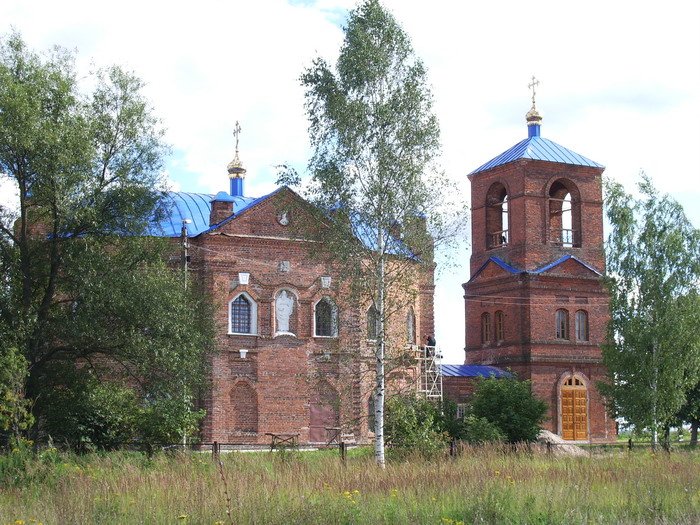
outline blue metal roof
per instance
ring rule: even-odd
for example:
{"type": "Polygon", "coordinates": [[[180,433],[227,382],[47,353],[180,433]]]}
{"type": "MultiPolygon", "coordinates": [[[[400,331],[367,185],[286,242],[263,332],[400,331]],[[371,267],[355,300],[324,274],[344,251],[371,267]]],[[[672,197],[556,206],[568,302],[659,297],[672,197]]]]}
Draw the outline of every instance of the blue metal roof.
{"type": "MultiPolygon", "coordinates": [[[[181,236],[182,221],[188,219],[192,222],[186,226],[190,237],[198,235],[210,229],[209,225],[211,206],[211,201],[215,199],[214,195],[209,194],[182,192],[163,192],[162,202],[165,210],[164,216],[161,220],[152,224],[148,231],[150,235],[162,237],[177,237],[181,236]]],[[[239,214],[260,199],[239,196],[233,197],[226,195],[233,204],[234,214],[239,214]]]]}
{"type": "Polygon", "coordinates": [[[507,272],[513,274],[527,273],[533,275],[539,275],[561,264],[570,259],[574,260],[597,275],[601,275],[603,274],[589,264],[570,254],[566,254],[558,259],[534,270],[525,270],[519,269],[494,256],[489,257],[473,275],[470,279],[470,282],[479,275],[490,262],[492,262],[496,264],[507,272]]]}
{"type": "Polygon", "coordinates": [[[493,168],[502,165],[522,159],[540,160],[544,161],[574,165],[603,168],[603,166],[548,139],[543,138],[540,136],[533,136],[525,139],[473,171],[469,175],[476,174],[493,168]]]}
{"type": "MultiPolygon", "coordinates": [[[[268,194],[258,198],[238,196],[232,196],[225,192],[220,192],[216,195],[198,193],[178,192],[163,192],[162,201],[165,215],[158,221],[153,220],[146,234],[159,237],[180,237],[183,220],[188,219],[192,222],[187,225],[188,236],[192,237],[213,231],[229,222],[246,210],[282,190],[283,186],[268,194]],[[233,214],[213,226],[209,224],[212,201],[224,201],[233,203],[233,214]]],[[[353,231],[364,246],[371,250],[377,250],[377,239],[376,230],[357,213],[352,219],[353,231]]],[[[388,245],[388,252],[393,255],[398,255],[410,258],[416,258],[406,244],[386,231],[385,235],[388,245]]]]}
{"type": "MultiPolygon", "coordinates": [[[[359,214],[353,214],[351,220],[353,232],[366,248],[374,251],[378,249],[378,231],[376,227],[372,226],[370,222],[359,214]]],[[[384,236],[388,254],[402,256],[408,258],[417,258],[416,256],[402,240],[397,238],[388,231],[384,230],[384,236]]]]}
{"type": "Polygon", "coordinates": [[[500,378],[508,378],[513,377],[511,373],[494,366],[480,365],[463,365],[441,364],[441,374],[445,377],[482,377],[487,378],[491,377],[500,378]]]}
{"type": "Polygon", "coordinates": [[[599,275],[603,274],[597,270],[593,267],[575,256],[568,254],[538,269],[528,272],[532,274],[540,274],[549,270],[557,266],[570,259],[574,260],[591,271],[599,275]]]}

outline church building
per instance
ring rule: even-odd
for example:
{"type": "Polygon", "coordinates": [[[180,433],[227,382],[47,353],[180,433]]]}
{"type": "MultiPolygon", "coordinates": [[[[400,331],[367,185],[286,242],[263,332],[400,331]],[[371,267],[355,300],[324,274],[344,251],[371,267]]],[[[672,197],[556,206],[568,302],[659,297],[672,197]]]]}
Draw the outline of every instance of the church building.
{"type": "MultiPolygon", "coordinates": [[[[270,434],[292,436],[299,443],[324,443],[334,438],[366,443],[373,436],[371,427],[377,317],[372,305],[351,297],[336,268],[313,255],[319,245],[300,237],[297,224],[315,220],[309,211],[311,205],[286,186],[256,199],[244,194],[245,174],[236,146],[235,158],[228,166],[229,190],[215,195],[175,192],[165,194],[170,212],[160,225],[158,233],[182,244],[183,260],[192,282],[211,298],[217,339],[211,357],[211,378],[201,406],[206,409],[201,438],[203,442],[229,444],[270,444],[270,434]]],[[[422,265],[411,291],[411,300],[394,316],[388,329],[397,349],[416,349],[417,334],[433,333],[433,266],[422,265]]],[[[411,360],[388,376],[389,386],[413,388],[419,383],[418,370],[411,360]]]]}
{"type": "MultiPolygon", "coordinates": [[[[465,304],[465,366],[488,365],[513,371],[519,378],[531,381],[534,394],[549,403],[548,419],[543,426],[568,441],[607,441],[616,438],[615,421],[610,418],[595,383],[606,379],[601,352],[609,316],[609,298],[602,281],[604,269],[602,179],[603,166],[541,136],[542,119],[536,109],[533,89],[532,109],[526,114],[528,137],[468,174],[471,184],[472,251],[469,280],[463,285],[465,304]]],[[[445,377],[445,391],[459,401],[470,388],[462,377],[445,377]]]]}

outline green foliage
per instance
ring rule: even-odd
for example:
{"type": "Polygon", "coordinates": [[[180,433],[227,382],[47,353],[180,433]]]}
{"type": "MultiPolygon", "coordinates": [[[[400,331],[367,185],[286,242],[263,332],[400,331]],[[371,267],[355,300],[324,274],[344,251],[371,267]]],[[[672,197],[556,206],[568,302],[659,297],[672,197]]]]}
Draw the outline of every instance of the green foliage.
{"type": "Polygon", "coordinates": [[[442,430],[441,425],[442,418],[438,406],[423,398],[404,396],[393,396],[387,402],[387,407],[385,425],[386,439],[391,448],[392,453],[401,456],[409,455],[416,453],[428,457],[432,457],[444,453],[448,438],[448,434],[442,430]]]}
{"type": "Polygon", "coordinates": [[[700,371],[700,300],[697,287],[700,282],[700,231],[693,227],[686,217],[681,206],[667,195],[659,194],[648,177],[643,174],[639,186],[640,196],[636,198],[626,193],[621,185],[610,180],[605,183],[607,215],[612,227],[606,246],[607,262],[607,280],[611,295],[611,321],[609,327],[609,344],[603,348],[603,356],[610,376],[609,383],[599,386],[612,402],[615,413],[641,429],[649,428],[655,437],[659,430],[670,423],[684,402],[687,391],[698,382],[700,371]]]}
{"type": "Polygon", "coordinates": [[[478,417],[472,414],[468,414],[463,421],[463,430],[461,436],[463,440],[471,444],[475,444],[496,443],[506,441],[506,436],[497,425],[484,417],[478,417]]]}
{"type": "Polygon", "coordinates": [[[157,399],[149,403],[140,411],[138,423],[140,432],[140,439],[146,444],[175,444],[182,441],[182,436],[192,436],[196,435],[199,423],[205,414],[204,410],[193,410],[192,399],[183,393],[183,396],[157,399]]]}
{"type": "MultiPolygon", "coordinates": [[[[514,378],[490,378],[478,380],[470,402],[471,415],[477,419],[482,418],[491,423],[501,431],[506,440],[511,443],[536,441],[539,433],[541,423],[545,420],[547,409],[547,404],[533,395],[529,381],[520,381],[514,378]]],[[[485,427],[477,428],[480,423],[473,421],[474,431],[487,431],[485,427]]]]}
{"type": "MultiPolygon", "coordinates": [[[[67,443],[108,448],[130,432],[139,412],[128,415],[119,408],[143,406],[144,399],[183,399],[184,393],[196,391],[204,377],[205,354],[212,345],[212,322],[200,292],[194,285],[185,291],[182,278],[165,265],[174,247],[165,240],[141,237],[161,214],[162,160],[167,148],[162,141],[163,131],[142,94],[143,81],[116,67],[102,69],[86,81],[93,87],[88,90],[76,73],[73,54],[58,48],[45,56],[30,51],[17,33],[0,39],[0,175],[14,185],[20,199],[13,206],[0,208],[0,348],[15,347],[28,363],[28,378],[19,370],[13,379],[34,406],[39,438],[58,431],[51,408],[68,401],[77,403],[73,412],[69,411],[73,428],[60,430],[67,443]],[[111,379],[109,383],[73,380],[70,375],[78,370],[111,379]]],[[[191,411],[185,410],[178,428],[190,428],[191,411]]]]}
{"type": "Polygon", "coordinates": [[[28,373],[26,360],[16,348],[11,348],[0,349],[0,449],[8,445],[16,444],[20,437],[20,433],[33,424],[33,418],[29,410],[29,402],[24,396],[24,381],[28,373]]]}
{"type": "MultiPolygon", "coordinates": [[[[375,388],[375,427],[377,462],[383,466],[383,417],[387,358],[398,354],[403,348],[393,348],[387,332],[389,318],[414,303],[421,270],[432,271],[434,241],[445,243],[455,238],[448,233],[462,230],[448,220],[445,205],[458,195],[437,167],[436,162],[440,152],[439,126],[432,109],[433,101],[423,64],[414,54],[409,38],[391,14],[376,0],[366,0],[350,13],[335,69],[320,57],[300,77],[306,92],[306,108],[313,153],[309,163],[311,182],[305,196],[319,210],[331,213],[320,216],[325,226],[309,233],[319,235],[325,249],[322,253],[336,266],[359,303],[377,309],[378,333],[374,350],[377,382],[375,388]]],[[[291,183],[299,181],[292,170],[287,170],[288,176],[279,182],[291,183]]]]}
{"type": "Polygon", "coordinates": [[[46,401],[40,399],[38,403],[42,417],[42,430],[56,443],[78,451],[109,450],[119,448],[122,444],[133,442],[136,431],[136,416],[138,412],[138,402],[133,390],[117,383],[99,381],[90,370],[73,371],[67,366],[61,371],[53,376],[61,379],[61,383],[54,386],[53,395],[47,397],[46,401]]]}
{"type": "Polygon", "coordinates": [[[677,417],[680,422],[688,424],[691,426],[691,436],[690,445],[696,448],[698,439],[698,431],[700,427],[700,381],[694,387],[687,392],[685,402],[679,411],[677,417]]]}

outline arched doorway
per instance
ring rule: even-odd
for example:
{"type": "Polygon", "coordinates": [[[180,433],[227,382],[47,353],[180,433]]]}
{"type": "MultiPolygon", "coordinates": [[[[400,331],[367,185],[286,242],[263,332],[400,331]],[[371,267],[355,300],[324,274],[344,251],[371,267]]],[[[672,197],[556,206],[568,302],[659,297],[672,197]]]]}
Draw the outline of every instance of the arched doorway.
{"type": "Polygon", "coordinates": [[[588,440],[588,415],[587,388],[583,380],[577,376],[570,376],[562,383],[561,390],[561,408],[560,412],[561,416],[561,427],[563,440],[588,440]]]}
{"type": "Polygon", "coordinates": [[[326,428],[335,428],[339,427],[339,397],[335,389],[327,381],[321,381],[312,396],[309,407],[310,412],[309,421],[309,441],[313,443],[319,443],[326,442],[328,438],[326,428]]]}

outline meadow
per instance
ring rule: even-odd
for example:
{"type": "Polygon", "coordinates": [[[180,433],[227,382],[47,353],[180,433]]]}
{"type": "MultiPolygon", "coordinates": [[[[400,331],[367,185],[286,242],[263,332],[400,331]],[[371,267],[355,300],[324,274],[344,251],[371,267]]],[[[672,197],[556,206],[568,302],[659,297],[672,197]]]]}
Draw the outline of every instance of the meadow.
{"type": "Polygon", "coordinates": [[[337,451],[299,452],[295,451],[222,454],[220,464],[208,453],[179,453],[148,456],[135,452],[77,455],[61,453],[52,448],[31,456],[19,451],[0,457],[0,525],[107,524],[336,524],[416,523],[454,525],[462,523],[535,524],[558,523],[700,523],[700,452],[615,451],[590,457],[556,457],[542,453],[516,452],[495,448],[464,449],[459,457],[427,460],[418,457],[391,461],[383,472],[374,465],[370,450],[351,450],[345,465],[339,459],[337,451]]]}

